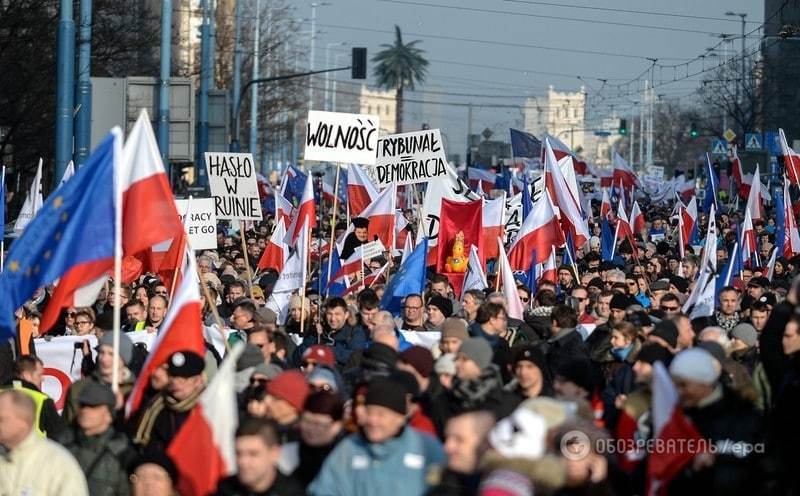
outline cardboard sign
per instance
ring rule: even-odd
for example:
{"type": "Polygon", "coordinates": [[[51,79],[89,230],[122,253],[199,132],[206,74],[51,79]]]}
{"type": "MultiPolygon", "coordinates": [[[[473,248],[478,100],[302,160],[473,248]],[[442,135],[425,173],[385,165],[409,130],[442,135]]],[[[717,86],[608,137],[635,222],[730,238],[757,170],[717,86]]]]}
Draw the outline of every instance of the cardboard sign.
{"type": "Polygon", "coordinates": [[[377,186],[381,188],[394,184],[400,185],[427,182],[431,179],[447,175],[446,162],[446,156],[439,129],[433,129],[414,132],[391,135],[379,139],[376,161],[374,167],[365,167],[365,171],[377,186]]]}
{"type": "Polygon", "coordinates": [[[242,153],[205,152],[205,158],[210,190],[215,201],[216,219],[261,220],[262,215],[256,175],[256,167],[251,153],[242,153]]]}
{"type": "Polygon", "coordinates": [[[382,255],[385,249],[380,240],[376,240],[371,242],[366,243],[356,248],[361,251],[363,261],[367,261],[376,258],[382,255]]]}
{"type": "Polygon", "coordinates": [[[190,245],[194,250],[217,249],[216,229],[217,223],[214,198],[193,198],[190,200],[175,200],[176,208],[180,216],[189,240],[190,245]]]}
{"type": "Polygon", "coordinates": [[[375,163],[379,126],[379,116],[317,111],[309,111],[308,118],[304,159],[308,160],[364,164],[371,165],[375,163]]]}

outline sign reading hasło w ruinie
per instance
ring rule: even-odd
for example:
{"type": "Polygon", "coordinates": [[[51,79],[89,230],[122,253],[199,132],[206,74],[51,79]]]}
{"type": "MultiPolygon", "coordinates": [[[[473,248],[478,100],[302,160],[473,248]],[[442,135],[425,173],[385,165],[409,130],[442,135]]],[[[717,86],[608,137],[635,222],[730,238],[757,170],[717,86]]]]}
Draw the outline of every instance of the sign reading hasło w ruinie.
{"type": "Polygon", "coordinates": [[[256,172],[252,154],[245,153],[205,152],[205,158],[211,194],[214,198],[217,219],[262,220],[262,215],[257,183],[256,172]]]}
{"type": "Polygon", "coordinates": [[[365,171],[378,187],[385,187],[393,183],[399,185],[426,182],[433,178],[446,175],[446,156],[439,129],[426,130],[392,135],[380,138],[378,142],[377,158],[374,166],[365,167],[365,171]]]}
{"type": "Polygon", "coordinates": [[[379,117],[371,115],[316,111],[309,111],[304,158],[306,160],[364,164],[370,165],[375,163],[379,126],[379,117]]]}

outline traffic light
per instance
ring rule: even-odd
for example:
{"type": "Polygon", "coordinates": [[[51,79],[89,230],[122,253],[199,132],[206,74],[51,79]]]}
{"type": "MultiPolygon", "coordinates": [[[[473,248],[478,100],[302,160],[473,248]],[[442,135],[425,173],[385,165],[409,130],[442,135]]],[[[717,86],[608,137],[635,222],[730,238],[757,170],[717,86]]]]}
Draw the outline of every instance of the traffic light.
{"type": "Polygon", "coordinates": [[[697,129],[695,121],[691,123],[690,132],[690,137],[693,139],[698,137],[699,135],[699,133],[697,129]]]}
{"type": "Polygon", "coordinates": [[[364,47],[352,47],[351,77],[353,79],[366,79],[367,65],[367,49],[364,47]]]}
{"type": "Polygon", "coordinates": [[[627,126],[627,120],[625,119],[620,119],[619,130],[619,134],[624,136],[627,135],[628,131],[627,126]]]}

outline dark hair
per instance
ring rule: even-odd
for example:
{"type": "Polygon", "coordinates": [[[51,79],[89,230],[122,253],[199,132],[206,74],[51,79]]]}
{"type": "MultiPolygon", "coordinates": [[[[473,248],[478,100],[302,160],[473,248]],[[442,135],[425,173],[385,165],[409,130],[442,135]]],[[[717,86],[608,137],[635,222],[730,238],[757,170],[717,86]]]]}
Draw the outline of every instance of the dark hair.
{"type": "Polygon", "coordinates": [[[232,310],[239,308],[246,312],[250,313],[251,319],[255,316],[257,310],[255,304],[251,300],[247,299],[243,299],[236,302],[232,310]]]}
{"type": "Polygon", "coordinates": [[[726,286],[722,288],[721,288],[719,292],[720,295],[725,292],[734,292],[738,294],[739,293],[737,289],[732,286],[726,286]]]}
{"type": "Polygon", "coordinates": [[[556,304],[557,298],[555,292],[549,289],[539,289],[536,294],[535,299],[536,303],[540,306],[552,306],[556,304]]]}
{"type": "Polygon", "coordinates": [[[357,305],[359,310],[372,310],[378,308],[380,304],[380,300],[374,290],[370,288],[366,288],[358,295],[357,300],[357,305]]]}
{"type": "Polygon", "coordinates": [[[560,329],[569,328],[573,328],[577,326],[578,322],[577,313],[572,307],[562,304],[554,306],[551,312],[551,318],[560,329]]]}
{"type": "Polygon", "coordinates": [[[448,278],[443,274],[437,274],[439,273],[435,274],[431,277],[431,285],[435,283],[443,283],[450,287],[450,282],[448,278]]]}
{"type": "Polygon", "coordinates": [[[142,310],[146,310],[145,306],[141,301],[134,299],[133,299],[122,308],[126,311],[129,307],[130,308],[138,306],[142,308],[142,310]]]}
{"type": "Polygon", "coordinates": [[[488,322],[492,318],[497,317],[501,312],[506,313],[505,308],[501,304],[489,302],[485,302],[480,305],[477,311],[476,315],[475,320],[478,324],[482,324],[488,322]]]}
{"type": "Polygon", "coordinates": [[[769,311],[768,305],[765,301],[755,300],[750,306],[750,311],[767,312],[769,311]]]}
{"type": "Polygon", "coordinates": [[[270,333],[271,341],[273,342],[276,352],[282,351],[287,349],[288,339],[288,335],[281,331],[277,331],[279,332],[270,333]]]}
{"type": "Polygon", "coordinates": [[[661,297],[660,302],[662,304],[666,301],[674,302],[680,304],[680,301],[678,297],[672,293],[667,293],[661,297]]]}
{"type": "Polygon", "coordinates": [[[349,309],[346,302],[343,298],[339,297],[331,297],[326,300],[325,307],[325,311],[338,307],[342,308],[346,313],[349,309]]]}
{"type": "MultiPolygon", "coordinates": [[[[403,304],[405,305],[408,301],[409,298],[419,298],[422,302],[422,297],[420,294],[416,293],[413,293],[406,295],[403,300],[403,304]]],[[[472,291],[474,290],[469,290],[472,291]]]]}
{"type": "Polygon", "coordinates": [[[23,372],[31,372],[35,371],[38,365],[43,365],[42,360],[37,357],[33,355],[23,355],[19,356],[13,366],[13,375],[19,378],[23,372]]]}
{"type": "Polygon", "coordinates": [[[486,299],[486,295],[482,290],[476,289],[471,289],[463,292],[462,298],[467,295],[471,295],[478,305],[481,305],[486,299]]]}
{"type": "Polygon", "coordinates": [[[244,292],[246,292],[247,288],[244,282],[243,282],[239,280],[234,280],[228,284],[226,289],[226,293],[230,293],[230,290],[235,287],[239,288],[244,292]]]}
{"type": "Polygon", "coordinates": [[[517,289],[518,293],[522,291],[526,292],[530,297],[531,293],[531,289],[528,286],[523,284],[524,285],[520,285],[517,289]]]}
{"type": "Polygon", "coordinates": [[[277,425],[274,421],[262,418],[248,417],[239,425],[236,431],[236,437],[253,436],[260,437],[267,447],[272,447],[281,443],[278,434],[279,430],[277,425]]]}

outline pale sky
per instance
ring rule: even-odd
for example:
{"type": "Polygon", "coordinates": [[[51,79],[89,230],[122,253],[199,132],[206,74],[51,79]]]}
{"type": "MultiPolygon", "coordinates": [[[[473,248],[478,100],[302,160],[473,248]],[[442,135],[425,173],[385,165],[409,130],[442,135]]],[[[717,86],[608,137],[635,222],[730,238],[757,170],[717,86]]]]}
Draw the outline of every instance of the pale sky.
{"type": "MultiPolygon", "coordinates": [[[[704,74],[691,75],[717,63],[718,58],[695,59],[711,47],[720,45],[723,57],[732,43],[721,42],[720,33],[737,35],[732,48],[740,51],[741,18],[726,16],[725,12],[747,13],[746,32],[755,31],[764,21],[763,2],[754,0],[673,0],[669,2],[646,0],[328,0],[317,9],[315,69],[325,65],[327,44],[332,59],[352,46],[367,46],[370,58],[382,43],[392,42],[394,25],[399,24],[406,40],[421,40],[420,45],[430,62],[429,76],[418,92],[407,93],[407,99],[429,102],[446,102],[452,105],[409,104],[406,115],[407,130],[415,129],[423,121],[442,129],[451,150],[463,154],[467,131],[467,103],[473,104],[473,133],[488,127],[501,139],[508,141],[508,127],[523,127],[521,107],[527,95],[543,96],[551,84],[559,90],[577,91],[583,84],[588,92],[589,112],[597,117],[631,113],[652,60],[657,59],[654,77],[657,95],[688,103],[704,74]],[[346,47],[334,45],[343,42],[350,44],[346,47]],[[680,65],[695,58],[691,65],[680,65]]],[[[290,0],[300,19],[311,17],[310,1],[290,0]]],[[[747,51],[756,49],[760,30],[746,38],[747,51]]],[[[311,23],[303,23],[304,29],[309,31],[311,23]]]]}

